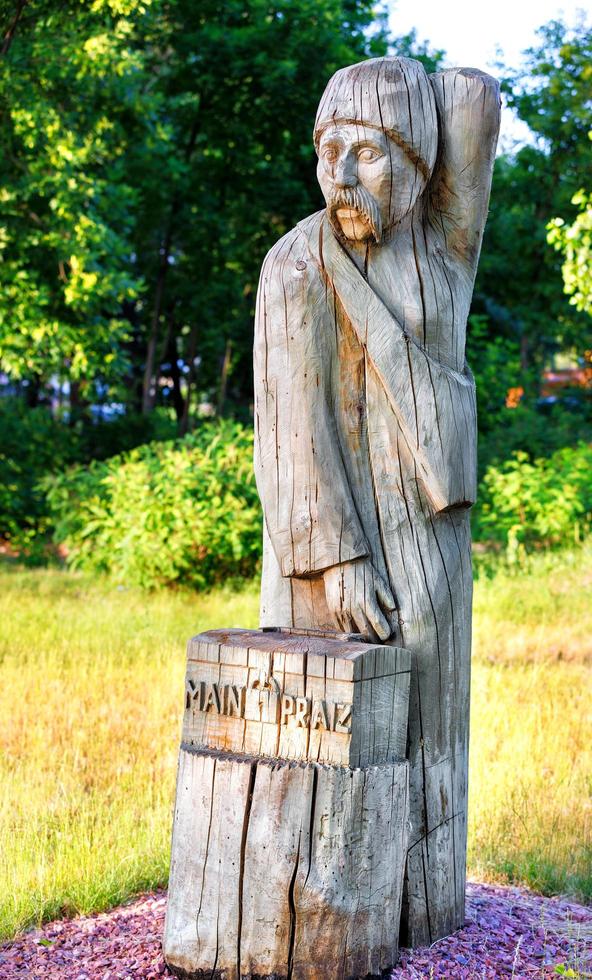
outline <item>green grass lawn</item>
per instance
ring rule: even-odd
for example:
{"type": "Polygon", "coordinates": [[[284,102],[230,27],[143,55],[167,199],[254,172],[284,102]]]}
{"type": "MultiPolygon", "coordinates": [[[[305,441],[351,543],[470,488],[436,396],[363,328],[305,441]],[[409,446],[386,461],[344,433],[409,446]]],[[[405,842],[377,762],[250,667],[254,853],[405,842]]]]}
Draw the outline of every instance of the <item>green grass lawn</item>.
{"type": "MultiPolygon", "coordinates": [[[[189,636],[211,626],[257,625],[257,587],[199,595],[184,593],[148,594],[57,570],[28,571],[6,563],[0,569],[0,935],[7,938],[30,925],[59,915],[107,908],[141,890],[166,883],[176,761],[181,722],[185,644],[189,636]]],[[[476,586],[471,759],[470,872],[482,878],[522,882],[546,893],[566,892],[588,900],[592,898],[591,837],[591,771],[592,549],[552,560],[541,557],[520,577],[500,573],[476,586]]]]}

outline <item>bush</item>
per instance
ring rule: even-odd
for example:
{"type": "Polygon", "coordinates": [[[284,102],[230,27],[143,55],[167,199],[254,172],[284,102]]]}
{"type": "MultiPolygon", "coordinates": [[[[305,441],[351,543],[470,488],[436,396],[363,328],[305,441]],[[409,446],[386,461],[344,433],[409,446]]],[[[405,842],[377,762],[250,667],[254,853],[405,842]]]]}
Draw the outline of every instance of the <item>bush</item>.
{"type": "Polygon", "coordinates": [[[38,484],[41,477],[51,471],[60,471],[81,457],[81,442],[79,433],[55,420],[47,409],[42,407],[31,409],[15,400],[3,399],[0,403],[0,537],[11,539],[18,547],[27,548],[41,531],[45,530],[47,523],[47,511],[44,494],[39,490],[38,484]]]}
{"type": "Polygon", "coordinates": [[[538,368],[525,371],[520,365],[520,351],[517,342],[509,337],[498,335],[486,316],[475,314],[469,318],[469,329],[467,335],[467,357],[476,381],[479,438],[478,443],[478,471],[480,480],[490,465],[499,464],[508,459],[516,452],[527,452],[531,458],[546,457],[566,446],[575,446],[581,441],[592,441],[592,388],[575,387],[558,390],[554,399],[541,399],[536,396],[543,379],[538,368]],[[516,392],[523,390],[523,396],[517,405],[508,406],[507,397],[512,389],[516,392]]]}
{"type": "Polygon", "coordinates": [[[469,325],[467,333],[467,359],[475,378],[477,401],[479,436],[503,426],[507,420],[506,398],[509,389],[524,382],[523,374],[520,366],[520,353],[518,344],[512,339],[495,333],[486,316],[474,314],[469,317],[469,325]]]}
{"type": "Polygon", "coordinates": [[[530,459],[548,457],[565,447],[576,447],[579,443],[592,441],[592,415],[587,398],[579,410],[568,407],[560,401],[543,408],[521,403],[515,408],[505,408],[499,413],[496,426],[486,432],[479,431],[478,455],[479,459],[479,479],[483,477],[490,466],[500,465],[518,453],[527,454],[530,459]]]}
{"type": "Polygon", "coordinates": [[[78,422],[72,427],[55,418],[47,406],[30,408],[20,399],[2,398],[0,402],[0,538],[6,539],[25,556],[44,554],[50,518],[42,480],[47,474],[63,472],[68,466],[95,458],[103,459],[153,439],[171,437],[174,432],[174,423],[165,412],[156,411],[149,416],[126,415],[110,420],[78,422]]]}
{"type": "Polygon", "coordinates": [[[68,564],[75,568],[111,573],[121,582],[152,588],[173,583],[201,589],[232,577],[252,577],[261,553],[261,515],[252,466],[253,430],[229,421],[206,423],[183,440],[150,443],[108,460],[71,468],[65,475],[48,478],[44,482],[56,542],[66,550],[68,564]]]}
{"type": "Polygon", "coordinates": [[[550,457],[531,460],[525,452],[515,452],[511,458],[500,465],[490,465],[480,485],[478,504],[474,512],[474,530],[476,539],[501,545],[512,560],[538,548],[562,546],[579,541],[590,532],[592,525],[592,445],[581,443],[574,448],[567,447],[554,452],[550,457]]]}
{"type": "Polygon", "coordinates": [[[130,412],[112,418],[87,421],[81,426],[81,436],[82,454],[78,462],[89,462],[94,459],[103,460],[149,442],[174,439],[177,435],[177,425],[171,413],[164,408],[157,408],[147,415],[130,412]]]}
{"type": "MultiPolygon", "coordinates": [[[[170,420],[128,418],[71,429],[54,420],[46,409],[26,410],[0,403],[0,535],[11,539],[18,549],[34,558],[45,557],[49,533],[72,567],[112,573],[119,581],[151,588],[173,583],[202,589],[230,577],[251,577],[261,555],[261,515],[252,469],[252,428],[232,421],[205,422],[185,440],[153,441],[101,461],[100,457],[112,446],[133,443],[149,430],[156,436],[166,433],[170,420]],[[80,464],[91,452],[100,456],[88,465],[80,464]]],[[[515,428],[506,432],[506,454],[514,447],[512,435],[519,436],[518,446],[532,444],[529,453],[522,450],[490,460],[480,484],[479,499],[473,515],[474,539],[503,551],[511,562],[534,550],[577,542],[590,531],[592,520],[591,446],[586,443],[555,449],[556,422],[520,406],[510,412],[515,428]]],[[[560,434],[567,439],[572,413],[553,408],[566,423],[560,434]]]]}

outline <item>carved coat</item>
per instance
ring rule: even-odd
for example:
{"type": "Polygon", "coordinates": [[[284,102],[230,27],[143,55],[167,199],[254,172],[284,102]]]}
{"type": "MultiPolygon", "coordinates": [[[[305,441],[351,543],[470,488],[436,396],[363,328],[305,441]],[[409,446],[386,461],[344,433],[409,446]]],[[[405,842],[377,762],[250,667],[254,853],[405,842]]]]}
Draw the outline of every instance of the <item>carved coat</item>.
{"type": "Polygon", "coordinates": [[[265,514],[261,625],[324,626],[330,624],[321,573],[330,566],[367,556],[390,583],[397,604],[392,641],[402,643],[416,655],[410,709],[411,829],[404,914],[407,942],[429,942],[461,925],[464,913],[471,590],[469,509],[476,492],[476,415],[474,381],[464,361],[465,329],[487,207],[498,120],[499,97],[496,82],[480,73],[456,70],[432,76],[441,125],[441,158],[431,184],[398,234],[386,271],[377,246],[369,251],[363,274],[333,234],[324,210],[306,219],[275,245],[264,262],[259,289],[255,343],[256,476],[265,514]]]}

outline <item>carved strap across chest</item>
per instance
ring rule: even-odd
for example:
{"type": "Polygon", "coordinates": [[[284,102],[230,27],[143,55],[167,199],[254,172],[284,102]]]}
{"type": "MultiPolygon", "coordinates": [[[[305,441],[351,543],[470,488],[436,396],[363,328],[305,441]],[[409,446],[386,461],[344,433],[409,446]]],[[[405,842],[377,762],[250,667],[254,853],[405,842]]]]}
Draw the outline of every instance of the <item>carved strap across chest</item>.
{"type": "Polygon", "coordinates": [[[474,381],[469,371],[461,374],[448,368],[432,357],[409,336],[357,268],[333,234],[323,212],[299,226],[307,241],[309,249],[327,285],[333,290],[383,388],[414,458],[435,512],[474,503],[476,496],[476,399],[474,381]]]}

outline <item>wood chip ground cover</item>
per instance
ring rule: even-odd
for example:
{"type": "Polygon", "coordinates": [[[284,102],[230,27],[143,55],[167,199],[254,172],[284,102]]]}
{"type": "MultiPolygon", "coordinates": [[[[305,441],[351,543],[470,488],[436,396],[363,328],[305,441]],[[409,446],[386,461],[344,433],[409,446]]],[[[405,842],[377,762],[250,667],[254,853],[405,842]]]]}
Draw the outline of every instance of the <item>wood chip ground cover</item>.
{"type": "MultiPolygon", "coordinates": [[[[560,899],[543,898],[520,888],[468,883],[466,925],[460,931],[428,948],[401,951],[401,962],[392,974],[393,980],[442,980],[480,980],[549,978],[563,975],[581,980],[592,975],[592,909],[560,899]]],[[[161,892],[146,896],[108,913],[52,923],[0,947],[0,979],[5,980],[155,980],[171,976],[162,959],[161,942],[167,894],[161,892]]]]}

